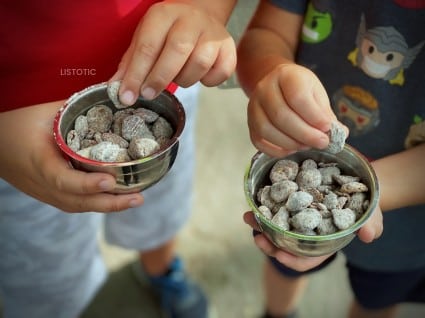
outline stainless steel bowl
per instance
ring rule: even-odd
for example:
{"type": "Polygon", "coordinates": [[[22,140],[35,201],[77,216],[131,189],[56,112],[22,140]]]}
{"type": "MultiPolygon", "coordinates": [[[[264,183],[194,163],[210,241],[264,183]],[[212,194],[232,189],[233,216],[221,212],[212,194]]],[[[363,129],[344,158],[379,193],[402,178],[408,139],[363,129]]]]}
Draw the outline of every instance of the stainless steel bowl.
{"type": "Polygon", "coordinates": [[[127,193],[138,192],[148,188],[157,182],[167,173],[174,163],[178,151],[179,139],[184,127],[186,118],[184,108],[176,97],[167,91],[163,91],[158,97],[153,100],[145,100],[140,97],[132,108],[144,107],[154,111],[165,118],[172,126],[174,130],[174,134],[166,147],[162,147],[160,150],[149,156],[140,159],[127,162],[113,163],[96,161],[80,156],[70,149],[66,143],[66,137],[68,132],[73,128],[75,119],[80,115],[86,113],[89,109],[95,105],[101,104],[108,105],[115,113],[116,109],[108,97],[107,90],[107,83],[101,83],[89,87],[81,91],[76,93],[69,98],[55,116],[53,130],[55,141],[65,156],[71,163],[74,168],[84,171],[91,172],[104,172],[112,174],[116,179],[117,183],[115,188],[111,193],[127,193]]]}
{"type": "Polygon", "coordinates": [[[257,198],[256,194],[260,188],[270,183],[269,178],[269,173],[275,162],[283,158],[272,158],[263,153],[259,152],[254,155],[246,171],[244,178],[244,189],[246,198],[262,231],[276,246],[293,254],[303,256],[319,256],[329,254],[337,251],[341,249],[351,242],[355,236],[357,231],[370,217],[377,206],[379,201],[379,186],[376,175],[372,167],[365,157],[352,147],[346,144],[344,148],[340,153],[334,154],[321,150],[313,150],[301,151],[285,157],[300,163],[304,160],[309,158],[316,161],[331,162],[337,162],[344,174],[359,176],[369,189],[370,202],[367,210],[355,224],[345,230],[340,231],[329,235],[321,235],[313,236],[300,234],[284,230],[279,227],[266,218],[259,212],[257,198]]]}

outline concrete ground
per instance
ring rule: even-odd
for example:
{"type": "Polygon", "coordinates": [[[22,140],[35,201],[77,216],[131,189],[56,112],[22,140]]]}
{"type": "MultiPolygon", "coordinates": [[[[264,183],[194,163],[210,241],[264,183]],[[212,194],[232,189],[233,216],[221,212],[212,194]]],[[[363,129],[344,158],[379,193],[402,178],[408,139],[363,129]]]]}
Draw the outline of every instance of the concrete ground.
{"type": "MultiPolygon", "coordinates": [[[[215,317],[224,318],[256,318],[262,311],[263,298],[261,276],[261,269],[263,256],[253,243],[250,228],[243,223],[242,215],[248,208],[243,191],[243,176],[247,165],[255,150],[249,140],[246,122],[246,112],[247,98],[239,88],[223,89],[234,85],[234,77],[220,88],[203,88],[198,115],[197,134],[197,171],[195,183],[194,213],[189,224],[185,227],[179,238],[178,251],[185,261],[188,271],[205,289],[215,313],[215,317]]],[[[111,273],[109,278],[81,318],[155,318],[159,317],[157,304],[148,289],[140,285],[134,280],[128,264],[132,262],[136,256],[134,252],[124,250],[108,245],[101,239],[101,245],[105,260],[111,273]]],[[[345,316],[352,295],[347,282],[343,256],[339,256],[333,264],[319,273],[312,275],[307,291],[303,298],[299,309],[300,317],[311,318],[340,318],[345,316]]],[[[229,29],[237,40],[257,0],[242,0],[239,4],[229,24],[229,29]]],[[[404,306],[399,317],[408,318],[425,317],[424,306],[404,306]]]]}

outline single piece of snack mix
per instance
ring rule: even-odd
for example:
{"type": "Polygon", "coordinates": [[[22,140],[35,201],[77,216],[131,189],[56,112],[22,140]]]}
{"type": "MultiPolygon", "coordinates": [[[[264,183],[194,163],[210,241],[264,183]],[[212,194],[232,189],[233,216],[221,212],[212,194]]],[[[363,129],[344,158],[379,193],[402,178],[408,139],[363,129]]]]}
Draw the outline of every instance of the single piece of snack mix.
{"type": "Polygon", "coordinates": [[[113,103],[116,108],[120,109],[129,107],[129,106],[122,104],[119,99],[119,95],[118,95],[121,83],[121,81],[114,81],[109,83],[108,82],[107,91],[108,96],[113,103]]]}
{"type": "Polygon", "coordinates": [[[347,136],[343,126],[336,122],[332,122],[331,127],[328,133],[329,139],[329,143],[327,149],[328,152],[335,154],[343,150],[345,142],[347,136]]]}

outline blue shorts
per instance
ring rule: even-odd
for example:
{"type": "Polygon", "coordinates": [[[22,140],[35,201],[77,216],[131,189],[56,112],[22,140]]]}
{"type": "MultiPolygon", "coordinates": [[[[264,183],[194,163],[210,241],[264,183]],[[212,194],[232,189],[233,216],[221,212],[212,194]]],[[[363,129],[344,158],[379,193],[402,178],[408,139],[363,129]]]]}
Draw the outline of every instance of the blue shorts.
{"type": "Polygon", "coordinates": [[[359,304],[368,309],[378,309],[401,303],[425,303],[425,268],[415,270],[399,272],[377,272],[361,269],[347,263],[347,265],[350,283],[354,294],[359,304]]]}
{"type": "MultiPolygon", "coordinates": [[[[399,272],[382,272],[363,270],[348,263],[346,264],[348,271],[349,279],[352,290],[358,303],[365,308],[373,310],[385,308],[397,304],[410,302],[421,303],[425,303],[425,268],[415,270],[399,272]]],[[[270,262],[279,273],[286,276],[296,278],[308,274],[314,273],[327,266],[335,259],[337,254],[335,254],[318,266],[305,272],[299,272],[289,268],[280,263],[274,257],[269,257],[270,262]]]]}

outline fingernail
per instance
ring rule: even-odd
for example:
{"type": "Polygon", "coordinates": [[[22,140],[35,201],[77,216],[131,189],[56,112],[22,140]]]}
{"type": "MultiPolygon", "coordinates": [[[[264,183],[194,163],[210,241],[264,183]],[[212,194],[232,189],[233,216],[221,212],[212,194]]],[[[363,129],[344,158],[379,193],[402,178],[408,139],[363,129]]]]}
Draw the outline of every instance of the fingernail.
{"type": "Polygon", "coordinates": [[[141,93],[142,97],[146,99],[152,99],[154,98],[156,93],[155,90],[149,87],[147,87],[143,89],[141,93]]]}
{"type": "Polygon", "coordinates": [[[113,189],[115,185],[113,181],[109,180],[101,180],[98,184],[99,189],[103,190],[104,191],[108,191],[113,189]]]}
{"type": "Polygon", "coordinates": [[[133,208],[137,207],[141,205],[141,202],[139,200],[133,199],[134,200],[130,200],[129,205],[129,207],[133,208]]]}
{"type": "Polygon", "coordinates": [[[134,104],[135,96],[132,91],[124,91],[120,96],[120,102],[124,104],[129,106],[134,104]]]}

